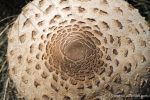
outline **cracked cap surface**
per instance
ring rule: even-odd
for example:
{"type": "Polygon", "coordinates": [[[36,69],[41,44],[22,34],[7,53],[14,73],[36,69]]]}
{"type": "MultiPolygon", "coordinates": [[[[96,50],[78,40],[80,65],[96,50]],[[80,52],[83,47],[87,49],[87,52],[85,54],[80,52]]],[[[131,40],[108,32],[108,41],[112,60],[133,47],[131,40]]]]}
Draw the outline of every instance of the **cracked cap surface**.
{"type": "Polygon", "coordinates": [[[141,78],[144,75],[150,72],[150,29],[144,18],[140,16],[139,12],[123,0],[35,0],[27,5],[14,23],[8,34],[8,59],[10,76],[16,86],[19,93],[24,97],[29,100],[79,100],[77,99],[86,100],[91,100],[106,95],[106,98],[112,98],[107,95],[111,95],[137,93],[139,88],[146,86],[149,80],[141,78]]]}

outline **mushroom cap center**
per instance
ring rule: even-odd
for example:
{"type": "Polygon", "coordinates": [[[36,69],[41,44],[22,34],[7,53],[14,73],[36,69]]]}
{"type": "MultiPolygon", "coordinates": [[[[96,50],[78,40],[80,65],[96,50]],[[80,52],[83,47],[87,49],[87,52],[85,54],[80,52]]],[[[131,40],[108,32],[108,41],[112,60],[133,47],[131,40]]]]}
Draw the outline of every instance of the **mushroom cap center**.
{"type": "Polygon", "coordinates": [[[68,58],[75,61],[82,60],[85,58],[86,54],[85,51],[86,53],[86,49],[85,45],[79,42],[75,41],[76,42],[73,42],[66,46],[64,52],[67,57],[68,58]]]}

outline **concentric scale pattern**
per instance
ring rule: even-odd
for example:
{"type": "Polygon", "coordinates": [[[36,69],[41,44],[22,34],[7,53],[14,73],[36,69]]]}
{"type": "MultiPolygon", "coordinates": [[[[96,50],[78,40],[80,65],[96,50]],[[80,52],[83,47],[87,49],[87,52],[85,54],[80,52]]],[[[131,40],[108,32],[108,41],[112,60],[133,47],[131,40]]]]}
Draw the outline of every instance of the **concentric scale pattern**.
{"type": "Polygon", "coordinates": [[[35,0],[29,3],[18,17],[8,34],[9,42],[8,49],[8,53],[7,53],[11,78],[15,84],[19,93],[28,100],[96,100],[102,97],[106,99],[110,98],[114,95],[126,95],[139,92],[139,89],[146,87],[150,79],[141,78],[150,72],[150,30],[148,25],[143,17],[141,17],[137,10],[123,0],[35,0]]]}

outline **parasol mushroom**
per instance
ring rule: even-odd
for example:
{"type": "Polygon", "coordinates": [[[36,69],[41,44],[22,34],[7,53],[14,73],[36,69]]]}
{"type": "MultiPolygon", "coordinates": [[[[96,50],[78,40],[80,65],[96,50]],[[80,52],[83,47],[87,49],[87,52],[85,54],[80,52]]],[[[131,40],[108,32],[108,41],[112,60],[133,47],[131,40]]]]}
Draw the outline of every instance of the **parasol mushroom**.
{"type": "Polygon", "coordinates": [[[103,97],[107,98],[111,98],[111,96],[120,94],[125,95],[138,93],[139,88],[144,87],[149,81],[141,76],[143,76],[150,72],[150,29],[145,19],[139,14],[138,10],[134,8],[126,2],[122,0],[34,0],[27,5],[27,6],[23,8],[22,12],[18,17],[14,24],[8,33],[8,51],[7,53],[9,65],[9,70],[10,77],[13,81],[19,93],[28,100],[90,100],[103,97]]]}

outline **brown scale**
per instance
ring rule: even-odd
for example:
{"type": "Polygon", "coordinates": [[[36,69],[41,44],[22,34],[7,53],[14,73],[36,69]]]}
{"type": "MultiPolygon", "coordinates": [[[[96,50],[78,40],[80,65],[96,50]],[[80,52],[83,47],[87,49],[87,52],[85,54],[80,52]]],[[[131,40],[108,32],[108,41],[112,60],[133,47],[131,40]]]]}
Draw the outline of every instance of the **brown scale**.
{"type": "Polygon", "coordinates": [[[116,58],[115,61],[116,66],[119,66],[119,62],[116,58]]]}
{"type": "Polygon", "coordinates": [[[92,39],[96,45],[101,45],[101,44],[100,40],[95,37],[92,37],[92,39]]]}
{"type": "Polygon", "coordinates": [[[93,12],[96,13],[98,13],[99,9],[97,8],[93,8],[93,12]]]}
{"type": "Polygon", "coordinates": [[[46,53],[45,52],[42,56],[42,60],[47,60],[49,55],[46,53]]]}
{"type": "Polygon", "coordinates": [[[44,40],[45,39],[45,35],[43,35],[45,34],[41,35],[41,40],[44,40]]]}
{"type": "Polygon", "coordinates": [[[55,14],[54,19],[58,19],[61,18],[61,15],[56,15],[55,14]]]}
{"type": "Polygon", "coordinates": [[[59,4],[60,3],[67,2],[69,0],[60,0],[59,4]]]}
{"type": "Polygon", "coordinates": [[[38,14],[37,12],[35,15],[35,18],[39,18],[40,16],[39,12],[38,14]]]}
{"type": "Polygon", "coordinates": [[[112,60],[110,55],[109,54],[106,58],[106,60],[112,61],[110,60],[112,60]]]}
{"type": "Polygon", "coordinates": [[[119,7],[117,7],[113,9],[120,15],[123,15],[123,10],[119,7]]]}
{"type": "Polygon", "coordinates": [[[84,84],[81,82],[80,81],[77,85],[77,89],[84,89],[84,84]]]}
{"type": "Polygon", "coordinates": [[[40,70],[41,68],[41,67],[38,63],[35,67],[36,70],[40,70]]]}
{"type": "Polygon", "coordinates": [[[111,34],[110,36],[110,43],[113,44],[114,40],[113,36],[111,34]]]}
{"type": "Polygon", "coordinates": [[[90,30],[93,29],[89,26],[82,26],[81,29],[84,30],[90,30]]]}
{"type": "Polygon", "coordinates": [[[50,29],[48,30],[53,30],[57,27],[54,26],[52,26],[48,28],[50,29]]]}
{"type": "Polygon", "coordinates": [[[27,67],[25,71],[26,71],[27,74],[31,75],[32,71],[31,68],[27,67]]]}
{"type": "Polygon", "coordinates": [[[118,20],[114,20],[115,25],[120,29],[123,29],[123,27],[122,23],[118,20]]]}
{"type": "Polygon", "coordinates": [[[83,21],[81,21],[76,22],[80,25],[80,24],[83,25],[87,23],[83,21]]]}
{"type": "Polygon", "coordinates": [[[78,100],[86,100],[86,94],[82,93],[78,93],[78,97],[79,95],[78,100]]]}
{"type": "Polygon", "coordinates": [[[42,78],[46,79],[48,77],[48,73],[45,72],[44,71],[41,75],[42,78]]]}
{"type": "Polygon", "coordinates": [[[25,85],[26,84],[28,83],[27,77],[26,79],[26,76],[22,76],[21,79],[22,77],[22,81],[25,85]]]}
{"type": "Polygon", "coordinates": [[[30,24],[30,18],[26,19],[26,20],[23,25],[23,27],[29,26],[30,24]]]}
{"type": "Polygon", "coordinates": [[[24,43],[26,39],[26,34],[22,34],[24,35],[19,36],[19,39],[21,43],[24,43]]]}
{"type": "Polygon", "coordinates": [[[71,19],[70,22],[71,24],[77,21],[76,19],[71,19]]]}
{"type": "Polygon", "coordinates": [[[46,0],[40,0],[39,2],[39,6],[42,7],[44,5],[45,1],[46,0]]]}
{"type": "Polygon", "coordinates": [[[43,43],[40,43],[38,48],[39,48],[40,51],[43,51],[44,45],[43,43]]]}
{"type": "Polygon", "coordinates": [[[96,22],[97,21],[93,18],[87,18],[88,21],[92,22],[96,22]]]}
{"type": "Polygon", "coordinates": [[[18,59],[18,63],[20,63],[21,65],[23,57],[24,56],[20,55],[16,58],[18,59]]]}
{"type": "Polygon", "coordinates": [[[110,77],[113,73],[113,68],[114,67],[110,66],[107,68],[106,75],[110,77]]]}
{"type": "Polygon", "coordinates": [[[48,61],[50,65],[53,65],[53,61],[52,56],[49,56],[49,57],[48,61]]]}
{"type": "Polygon", "coordinates": [[[46,37],[47,37],[48,40],[50,37],[51,33],[48,33],[46,37]]]}
{"type": "Polygon", "coordinates": [[[106,90],[111,92],[112,90],[112,86],[108,84],[106,84],[104,85],[104,89],[106,89],[106,90]]]}
{"type": "Polygon", "coordinates": [[[42,97],[43,100],[52,100],[48,97],[50,96],[47,96],[45,93],[42,97]]]}
{"type": "Polygon", "coordinates": [[[40,27],[43,25],[44,21],[41,21],[36,24],[40,27]]]}
{"type": "Polygon", "coordinates": [[[51,19],[49,22],[49,24],[52,24],[56,22],[54,19],[51,19]]]}
{"type": "Polygon", "coordinates": [[[86,30],[87,31],[83,31],[86,35],[91,36],[91,37],[95,35],[91,32],[86,30]]]}
{"type": "Polygon", "coordinates": [[[100,0],[100,3],[104,4],[108,4],[108,1],[106,0],[100,0]]]}
{"type": "Polygon", "coordinates": [[[55,92],[59,92],[59,90],[57,86],[55,85],[57,84],[51,83],[51,87],[55,92]]]}
{"type": "Polygon", "coordinates": [[[119,75],[118,73],[114,75],[113,78],[113,82],[117,83],[121,83],[122,80],[121,79],[120,73],[119,75]]]}
{"type": "Polygon", "coordinates": [[[11,50],[9,54],[12,56],[14,55],[14,50],[11,50]]]}
{"type": "Polygon", "coordinates": [[[53,72],[54,71],[54,67],[53,69],[51,65],[50,66],[48,62],[45,62],[45,64],[46,68],[50,71],[48,72],[53,72]]]}
{"type": "Polygon", "coordinates": [[[69,7],[64,7],[62,10],[68,11],[72,9],[69,7]]]}
{"type": "Polygon", "coordinates": [[[102,15],[107,15],[108,13],[107,12],[103,10],[99,10],[99,14],[102,15]]]}
{"type": "Polygon", "coordinates": [[[33,43],[30,47],[30,53],[33,53],[34,49],[34,45],[33,43]]]}
{"type": "Polygon", "coordinates": [[[113,49],[113,54],[118,55],[118,51],[115,49],[113,49]]]}
{"type": "Polygon", "coordinates": [[[58,80],[58,76],[55,74],[52,75],[54,81],[57,82],[58,80]]]}
{"type": "Polygon", "coordinates": [[[72,79],[71,77],[70,82],[72,85],[77,85],[78,81],[73,78],[72,79]]]}
{"type": "Polygon", "coordinates": [[[79,8],[78,6],[78,9],[79,13],[83,13],[85,10],[85,8],[84,8],[80,6],[79,8]]]}
{"type": "Polygon", "coordinates": [[[65,86],[66,91],[67,89],[68,91],[69,86],[67,83],[65,86]]]}
{"type": "Polygon", "coordinates": [[[100,27],[97,25],[93,25],[94,28],[96,28],[96,30],[100,30],[100,27]]]}
{"type": "Polygon", "coordinates": [[[68,20],[63,20],[65,21],[60,22],[59,25],[63,25],[68,22],[66,21],[68,20]]]}
{"type": "Polygon", "coordinates": [[[85,79],[85,87],[89,89],[92,89],[93,83],[92,85],[92,81],[87,79],[86,81],[85,79]]]}
{"type": "Polygon", "coordinates": [[[34,85],[36,88],[41,85],[38,81],[34,81],[34,85]]]}
{"type": "Polygon", "coordinates": [[[94,34],[98,34],[99,36],[103,36],[103,33],[97,30],[94,30],[93,32],[94,34]]]}
{"type": "Polygon", "coordinates": [[[101,25],[105,30],[109,30],[110,28],[109,24],[107,22],[103,21],[99,23],[101,24],[101,25]]]}
{"type": "Polygon", "coordinates": [[[36,55],[36,59],[40,59],[40,53],[39,53],[37,54],[36,55]]]}
{"type": "Polygon", "coordinates": [[[68,77],[65,73],[61,72],[61,79],[66,81],[68,78],[68,77]]]}
{"type": "Polygon", "coordinates": [[[64,96],[63,100],[71,100],[71,97],[67,96],[64,96]]]}
{"type": "Polygon", "coordinates": [[[94,77],[96,78],[93,78],[93,82],[95,86],[99,87],[100,83],[100,81],[98,77],[94,77]]]}

